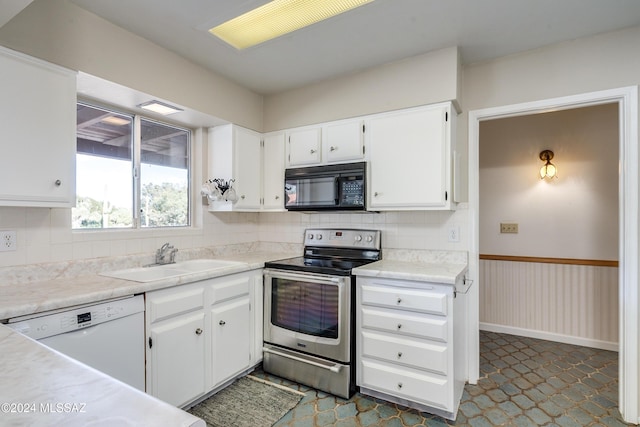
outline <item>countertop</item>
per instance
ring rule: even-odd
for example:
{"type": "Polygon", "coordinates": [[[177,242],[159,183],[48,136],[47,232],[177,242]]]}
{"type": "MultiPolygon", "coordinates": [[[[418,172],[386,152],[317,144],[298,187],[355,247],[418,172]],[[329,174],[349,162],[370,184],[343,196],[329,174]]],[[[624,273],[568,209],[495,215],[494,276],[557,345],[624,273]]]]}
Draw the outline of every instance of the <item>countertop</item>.
{"type": "MultiPolygon", "coordinates": [[[[0,324],[0,364],[3,368],[0,377],[0,418],[9,425],[49,426],[53,425],[76,426],[206,426],[201,420],[55,351],[0,324]]],[[[6,319],[151,291],[215,277],[263,268],[265,262],[297,256],[298,253],[255,251],[215,258],[239,262],[227,267],[144,283],[112,278],[93,274],[62,279],[47,280],[0,286],[0,319],[6,319]]],[[[466,264],[432,262],[383,260],[354,269],[354,275],[441,283],[465,287],[466,264]]]]}
{"type": "Polygon", "coordinates": [[[73,359],[52,350],[0,324],[0,365],[2,369],[0,385],[0,417],[2,425],[17,426],[151,426],[180,426],[205,427],[205,423],[200,419],[112,378],[73,359]]]}
{"type": "Polygon", "coordinates": [[[239,255],[233,255],[217,258],[226,260],[239,262],[238,264],[209,271],[188,274],[178,277],[169,278],[145,283],[107,277],[94,274],[70,278],[40,281],[8,286],[0,286],[0,320],[69,307],[137,294],[196,281],[250,270],[263,268],[265,262],[295,256],[297,254],[269,252],[251,252],[239,255]]]}
{"type": "Polygon", "coordinates": [[[433,263],[410,261],[386,260],[382,260],[353,269],[353,273],[357,276],[374,277],[435,283],[455,286],[457,292],[466,293],[470,285],[469,281],[464,279],[467,269],[467,264],[449,263],[433,263]]]}
{"type": "MultiPolygon", "coordinates": [[[[184,426],[205,427],[204,421],[129,386],[75,360],[55,351],[0,324],[0,417],[2,425],[31,426],[184,426]]],[[[144,283],[135,282],[96,275],[89,275],[72,278],[41,281],[8,286],[0,286],[0,320],[140,293],[210,278],[262,268],[266,261],[291,257],[297,254],[269,252],[250,252],[240,255],[225,256],[217,258],[239,262],[238,264],[214,270],[144,283]]]]}

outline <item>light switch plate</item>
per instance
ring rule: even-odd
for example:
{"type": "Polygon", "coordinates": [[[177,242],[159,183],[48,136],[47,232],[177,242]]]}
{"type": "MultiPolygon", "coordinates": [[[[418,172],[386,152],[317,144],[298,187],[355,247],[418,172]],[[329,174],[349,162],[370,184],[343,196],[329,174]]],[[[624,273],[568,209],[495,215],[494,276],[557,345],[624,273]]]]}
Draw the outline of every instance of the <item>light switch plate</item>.
{"type": "Polygon", "coordinates": [[[500,233],[506,233],[517,234],[518,232],[518,223],[500,223],[500,233]]]}

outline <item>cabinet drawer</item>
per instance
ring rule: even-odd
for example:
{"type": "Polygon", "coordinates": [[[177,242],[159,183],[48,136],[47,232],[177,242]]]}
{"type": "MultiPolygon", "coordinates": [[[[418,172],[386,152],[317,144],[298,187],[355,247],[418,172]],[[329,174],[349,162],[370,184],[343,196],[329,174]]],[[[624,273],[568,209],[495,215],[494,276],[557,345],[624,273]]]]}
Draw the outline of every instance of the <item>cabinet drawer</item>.
{"type": "Polygon", "coordinates": [[[424,290],[386,286],[366,285],[362,285],[362,304],[375,305],[385,307],[402,309],[447,316],[447,294],[443,293],[424,290]]]}
{"type": "Polygon", "coordinates": [[[241,296],[245,295],[249,295],[251,278],[246,276],[231,279],[227,277],[217,281],[211,285],[212,299],[212,303],[214,304],[241,296]]]}
{"type": "Polygon", "coordinates": [[[430,316],[422,314],[407,314],[399,312],[395,310],[376,309],[366,306],[361,307],[362,327],[376,329],[392,333],[429,339],[445,343],[449,341],[448,334],[448,322],[446,317],[438,316],[430,316]]]}
{"type": "Polygon", "coordinates": [[[419,372],[373,361],[364,359],[361,364],[362,369],[360,386],[429,406],[442,408],[448,411],[452,411],[452,385],[446,377],[419,372]]]}
{"type": "Polygon", "coordinates": [[[184,289],[169,288],[170,289],[147,293],[147,315],[151,323],[155,323],[176,315],[204,308],[204,288],[201,286],[184,289]]]}
{"type": "Polygon", "coordinates": [[[403,364],[418,369],[431,371],[438,374],[447,375],[448,371],[448,346],[421,340],[402,338],[397,337],[386,334],[378,334],[367,331],[363,331],[361,336],[362,342],[362,356],[375,358],[384,360],[389,362],[403,364]]]}

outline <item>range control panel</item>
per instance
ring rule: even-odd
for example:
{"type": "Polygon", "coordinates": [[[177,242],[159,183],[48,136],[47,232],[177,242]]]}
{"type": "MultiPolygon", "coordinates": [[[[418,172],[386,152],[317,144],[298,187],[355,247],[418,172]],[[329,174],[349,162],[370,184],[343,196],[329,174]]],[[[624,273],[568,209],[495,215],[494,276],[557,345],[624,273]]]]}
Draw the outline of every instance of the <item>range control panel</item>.
{"type": "Polygon", "coordinates": [[[381,230],[340,229],[305,229],[304,246],[318,246],[327,247],[354,248],[380,250],[381,240],[381,230]]]}

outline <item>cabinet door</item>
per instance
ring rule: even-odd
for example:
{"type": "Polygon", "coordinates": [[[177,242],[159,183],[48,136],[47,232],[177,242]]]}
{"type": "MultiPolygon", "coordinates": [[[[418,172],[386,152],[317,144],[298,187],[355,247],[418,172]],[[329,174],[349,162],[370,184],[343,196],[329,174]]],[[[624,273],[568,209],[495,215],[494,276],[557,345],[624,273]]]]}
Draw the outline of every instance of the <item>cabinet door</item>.
{"type": "Polygon", "coordinates": [[[363,121],[357,120],[355,121],[343,122],[326,125],[323,130],[323,145],[326,151],[326,161],[331,162],[358,161],[364,159],[363,144],[363,121]]]}
{"type": "Polygon", "coordinates": [[[249,368],[251,361],[251,325],[252,319],[250,309],[250,299],[248,295],[231,301],[213,306],[211,312],[212,348],[211,347],[212,359],[213,385],[215,387],[239,373],[249,368]]]}
{"type": "Polygon", "coordinates": [[[178,407],[193,400],[197,397],[205,393],[205,316],[203,311],[177,317],[151,326],[148,336],[152,340],[147,342],[147,378],[149,394],[178,407]]]}
{"type": "Polygon", "coordinates": [[[288,141],[287,147],[288,153],[288,162],[289,166],[301,166],[313,164],[317,164],[321,162],[321,128],[310,128],[289,131],[287,135],[288,141]]]}
{"type": "Polygon", "coordinates": [[[368,120],[366,136],[369,153],[369,207],[376,210],[384,210],[426,208],[445,208],[449,203],[449,194],[447,174],[450,173],[449,161],[448,120],[449,106],[438,106],[380,115],[368,120]]]}
{"type": "Polygon", "coordinates": [[[268,134],[264,136],[263,157],[263,209],[274,210],[284,210],[284,180],[285,158],[285,137],[283,132],[268,134]]]}
{"type": "Polygon", "coordinates": [[[2,131],[3,156],[0,162],[0,205],[17,206],[71,207],[75,205],[75,162],[76,84],[75,73],[30,57],[0,48],[0,68],[2,75],[0,82],[0,127],[2,131]]]}
{"type": "Polygon", "coordinates": [[[233,184],[238,199],[234,206],[233,210],[256,210],[260,209],[262,173],[261,163],[261,139],[260,134],[240,127],[234,127],[234,177],[235,181],[233,184]]]}

